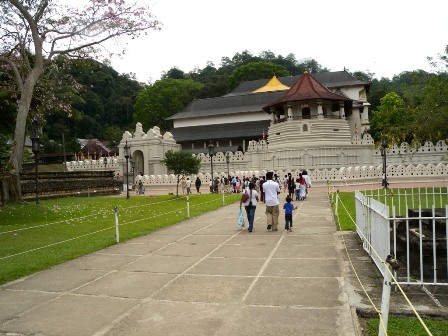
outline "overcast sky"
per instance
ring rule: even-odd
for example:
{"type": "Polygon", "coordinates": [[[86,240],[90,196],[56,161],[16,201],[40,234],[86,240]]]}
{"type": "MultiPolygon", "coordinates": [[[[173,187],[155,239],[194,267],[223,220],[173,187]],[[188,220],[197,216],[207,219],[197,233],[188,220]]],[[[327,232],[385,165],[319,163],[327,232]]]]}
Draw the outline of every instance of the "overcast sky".
{"type": "Polygon", "coordinates": [[[420,69],[431,71],[426,57],[443,53],[448,42],[447,25],[448,1],[442,0],[411,1],[393,0],[372,0],[368,1],[350,0],[316,0],[312,1],[294,0],[227,0],[223,1],[203,0],[144,0],[151,4],[153,13],[163,24],[161,32],[150,31],[147,37],[141,37],[128,45],[126,54],[122,59],[112,58],[112,66],[121,73],[135,73],[139,81],[146,82],[160,79],[161,73],[175,66],[187,73],[196,67],[205,68],[207,61],[211,61],[218,67],[223,56],[233,57],[235,53],[247,50],[254,55],[268,49],[277,55],[287,56],[291,52],[297,59],[312,58],[332,71],[339,71],[345,68],[351,71],[368,71],[374,73],[376,78],[391,77],[402,72],[420,69]]]}

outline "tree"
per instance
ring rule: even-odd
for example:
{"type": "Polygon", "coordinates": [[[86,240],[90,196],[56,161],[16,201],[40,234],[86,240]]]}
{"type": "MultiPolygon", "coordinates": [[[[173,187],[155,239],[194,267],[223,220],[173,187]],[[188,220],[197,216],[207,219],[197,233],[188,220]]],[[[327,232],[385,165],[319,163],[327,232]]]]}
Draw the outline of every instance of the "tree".
{"type": "Polygon", "coordinates": [[[448,70],[448,45],[447,45],[444,50],[445,54],[438,54],[435,60],[434,57],[427,57],[427,59],[432,67],[441,67],[441,70],[442,72],[448,70]]]}
{"type": "Polygon", "coordinates": [[[178,196],[178,188],[181,175],[190,175],[197,174],[201,166],[201,159],[196,157],[191,153],[186,151],[176,151],[170,150],[165,153],[165,159],[161,161],[167,168],[167,169],[172,171],[177,177],[177,181],[176,196],[178,196]]]}
{"type": "Polygon", "coordinates": [[[103,130],[103,138],[111,143],[113,147],[121,141],[123,134],[123,130],[118,127],[119,126],[114,125],[112,126],[106,126],[103,130]]]}
{"type": "Polygon", "coordinates": [[[350,74],[358,80],[363,81],[372,81],[375,74],[368,71],[366,72],[360,71],[356,71],[350,74]]]}
{"type": "Polygon", "coordinates": [[[378,140],[382,137],[386,137],[399,143],[400,141],[412,142],[413,132],[411,126],[413,119],[413,111],[407,106],[402,98],[394,92],[392,92],[385,95],[381,100],[377,111],[373,111],[373,116],[371,122],[371,132],[373,137],[378,140]]]}
{"type": "Polygon", "coordinates": [[[8,165],[8,161],[10,156],[10,147],[7,143],[7,137],[3,136],[0,133],[0,176],[4,175],[9,169],[8,165]]]}
{"type": "Polygon", "coordinates": [[[167,118],[182,111],[194,98],[197,98],[202,88],[202,84],[194,82],[193,80],[167,79],[160,80],[149,86],[138,94],[134,108],[133,118],[135,122],[141,122],[144,128],[151,128],[157,126],[166,131],[171,128],[171,123],[167,118]]]}
{"type": "Polygon", "coordinates": [[[170,78],[175,79],[184,79],[185,77],[185,76],[184,72],[177,67],[174,67],[172,68],[166,72],[163,73],[161,77],[161,79],[166,79],[170,78]]]}
{"type": "Polygon", "coordinates": [[[1,0],[0,5],[1,14],[0,19],[0,63],[4,64],[3,69],[9,72],[14,79],[19,94],[18,101],[18,107],[11,158],[11,165],[16,175],[21,170],[26,124],[36,86],[44,73],[52,63],[53,59],[61,55],[80,58],[99,52],[99,47],[106,41],[123,36],[135,37],[150,29],[159,29],[159,22],[153,18],[148,9],[133,1],[117,0],[111,1],[93,0],[81,10],[59,4],[55,1],[43,0],[1,0]]]}
{"type": "Polygon", "coordinates": [[[448,100],[447,96],[448,88],[448,73],[440,74],[436,77],[430,78],[419,99],[420,104],[415,109],[414,121],[413,128],[416,135],[421,142],[428,140],[433,141],[444,139],[448,141],[448,100]]]}
{"type": "Polygon", "coordinates": [[[229,78],[229,87],[232,89],[236,87],[241,83],[245,81],[270,78],[274,75],[278,77],[285,76],[290,76],[289,72],[282,65],[278,65],[270,62],[261,61],[263,62],[256,62],[241,66],[234,70],[232,74],[229,78]]]}

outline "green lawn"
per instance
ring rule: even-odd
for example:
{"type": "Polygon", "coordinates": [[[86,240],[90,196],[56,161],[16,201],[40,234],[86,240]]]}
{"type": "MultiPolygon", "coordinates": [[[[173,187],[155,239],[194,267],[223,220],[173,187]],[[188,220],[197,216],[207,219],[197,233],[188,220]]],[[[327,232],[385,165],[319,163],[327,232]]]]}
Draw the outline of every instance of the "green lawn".
{"type": "MultiPolygon", "coordinates": [[[[127,200],[123,197],[84,197],[64,198],[41,201],[39,205],[32,203],[21,203],[9,205],[0,210],[0,285],[5,283],[64,262],[102,249],[116,243],[115,232],[115,217],[114,208],[117,207],[119,220],[120,242],[144,235],[159,229],[187,219],[187,197],[163,196],[139,197],[135,196],[127,200]]],[[[190,218],[223,206],[222,195],[216,194],[205,194],[189,196],[190,218]]],[[[225,204],[230,204],[239,200],[241,195],[225,195],[225,204]]]]}
{"type": "MultiPolygon", "coordinates": [[[[408,188],[392,189],[382,190],[372,190],[362,191],[362,193],[379,201],[388,205],[390,209],[390,217],[393,213],[391,209],[395,208],[395,216],[402,216],[406,214],[406,208],[431,208],[433,204],[437,207],[445,207],[448,203],[447,188],[434,188],[408,188]]],[[[356,231],[356,213],[354,192],[339,192],[338,196],[339,198],[337,215],[335,212],[338,223],[342,231],[356,231]]],[[[333,202],[333,211],[336,212],[336,194],[334,193],[329,195],[333,202]]]]}
{"type": "MultiPolygon", "coordinates": [[[[390,336],[427,336],[428,334],[423,327],[420,322],[417,318],[397,318],[391,317],[388,322],[387,335],[390,336]]],[[[440,320],[431,320],[423,319],[428,329],[429,329],[433,336],[443,336],[448,335],[448,322],[440,320]]],[[[368,321],[368,336],[374,336],[378,335],[379,325],[379,318],[374,318],[368,321]]]]}

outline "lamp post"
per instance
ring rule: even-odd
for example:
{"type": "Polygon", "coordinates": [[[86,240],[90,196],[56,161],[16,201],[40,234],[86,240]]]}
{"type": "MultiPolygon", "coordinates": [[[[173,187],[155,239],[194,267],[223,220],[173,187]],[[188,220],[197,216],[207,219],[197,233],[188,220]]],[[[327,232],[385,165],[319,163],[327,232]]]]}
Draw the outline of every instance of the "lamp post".
{"type": "Polygon", "coordinates": [[[386,165],[386,152],[387,144],[385,138],[382,138],[381,145],[381,154],[383,163],[382,176],[382,184],[384,189],[386,189],[388,186],[387,178],[386,165]]]}
{"type": "Polygon", "coordinates": [[[135,182],[135,160],[131,158],[130,163],[131,161],[131,165],[132,179],[132,183],[134,186],[135,182]]]}
{"type": "Polygon", "coordinates": [[[39,125],[36,117],[34,117],[32,121],[32,134],[31,138],[32,142],[32,151],[35,157],[35,186],[36,200],[36,204],[39,204],[39,200],[38,179],[38,157],[40,150],[39,126],[39,125]]]}
{"type": "Polygon", "coordinates": [[[105,167],[105,171],[106,171],[107,163],[107,158],[108,157],[104,156],[103,161],[105,167]]]}
{"type": "Polygon", "coordinates": [[[124,148],[124,156],[126,159],[126,199],[128,199],[130,198],[129,189],[129,174],[128,167],[130,154],[129,153],[130,148],[127,143],[127,139],[124,148]]]}
{"type": "Polygon", "coordinates": [[[229,168],[230,160],[230,156],[228,152],[226,155],[227,172],[227,178],[230,179],[229,168]]]}
{"type": "Polygon", "coordinates": [[[211,192],[214,192],[214,188],[213,171],[213,165],[214,147],[210,140],[210,142],[208,146],[209,155],[211,159],[211,192]]]}

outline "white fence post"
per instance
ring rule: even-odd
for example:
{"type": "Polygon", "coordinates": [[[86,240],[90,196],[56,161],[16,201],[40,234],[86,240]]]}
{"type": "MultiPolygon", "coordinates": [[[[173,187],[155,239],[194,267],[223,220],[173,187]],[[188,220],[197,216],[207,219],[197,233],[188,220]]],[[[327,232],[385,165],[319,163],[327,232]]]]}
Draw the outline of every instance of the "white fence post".
{"type": "Polygon", "coordinates": [[[190,218],[190,209],[189,200],[189,196],[187,196],[186,200],[187,198],[187,217],[190,218]]]}
{"type": "Polygon", "coordinates": [[[115,223],[116,235],[115,233],[116,237],[116,242],[119,243],[119,229],[118,212],[118,207],[116,207],[114,208],[115,218],[115,223]]]}
{"type": "Polygon", "coordinates": [[[381,316],[378,335],[383,336],[387,335],[388,321],[389,310],[390,304],[390,297],[392,282],[391,283],[392,278],[391,275],[392,269],[394,270],[398,269],[398,265],[395,259],[393,259],[391,255],[388,255],[385,261],[384,279],[383,286],[382,300],[381,309],[381,316]]]}
{"type": "Polygon", "coordinates": [[[339,190],[337,190],[336,193],[336,201],[335,210],[336,216],[338,219],[338,210],[339,194],[339,190]]]}

